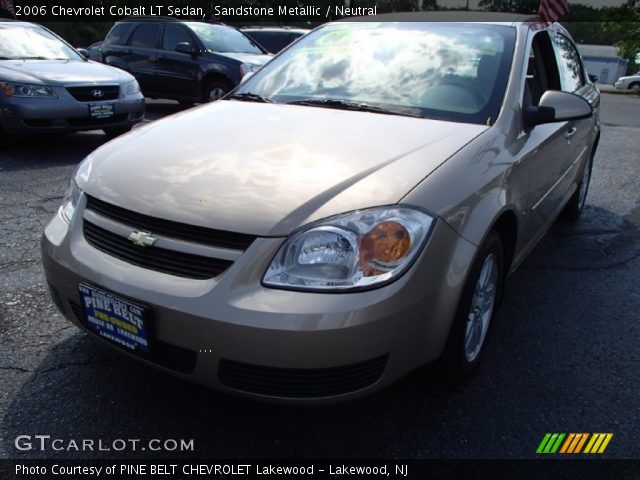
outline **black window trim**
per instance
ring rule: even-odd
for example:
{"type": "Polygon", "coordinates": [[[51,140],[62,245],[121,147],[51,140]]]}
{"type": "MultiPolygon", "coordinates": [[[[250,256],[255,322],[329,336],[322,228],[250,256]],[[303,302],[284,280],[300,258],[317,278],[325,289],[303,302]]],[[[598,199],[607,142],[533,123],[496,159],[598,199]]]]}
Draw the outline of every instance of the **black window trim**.
{"type": "MultiPolygon", "coordinates": [[[[570,44],[577,56],[580,69],[580,86],[574,91],[569,93],[574,93],[582,89],[587,85],[586,76],[586,69],[585,69],[582,57],[575,43],[572,38],[560,30],[556,30],[554,33],[555,36],[562,36],[570,44]]],[[[554,46],[560,49],[560,46],[554,41],[554,46]]],[[[556,56],[556,64],[559,60],[556,56]]],[[[562,78],[560,78],[560,82],[562,86],[562,78]]],[[[559,70],[559,64],[558,67],[559,70]]],[[[560,70],[559,73],[560,76],[560,70]]]]}
{"type": "Polygon", "coordinates": [[[203,46],[198,37],[188,26],[182,23],[178,22],[173,23],[163,23],[162,26],[160,38],[158,48],[163,51],[177,53],[175,50],[164,50],[164,38],[165,32],[167,27],[171,26],[175,26],[183,30],[190,37],[193,44],[197,49],[201,51],[203,50],[203,46]]]}
{"type": "Polygon", "coordinates": [[[151,22],[138,22],[135,26],[130,33],[129,37],[125,46],[135,48],[160,49],[159,43],[161,39],[162,24],[151,22]],[[132,46],[131,42],[134,35],[137,30],[146,25],[152,25],[157,27],[156,33],[155,44],[154,46],[132,46]]]}

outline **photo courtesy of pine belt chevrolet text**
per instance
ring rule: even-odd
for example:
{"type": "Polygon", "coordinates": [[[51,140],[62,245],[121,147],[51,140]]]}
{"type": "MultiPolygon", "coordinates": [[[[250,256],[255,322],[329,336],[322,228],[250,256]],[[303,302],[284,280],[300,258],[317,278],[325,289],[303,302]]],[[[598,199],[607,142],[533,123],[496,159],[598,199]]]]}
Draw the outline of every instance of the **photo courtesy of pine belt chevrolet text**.
{"type": "Polygon", "coordinates": [[[493,321],[510,275],[556,221],[576,221],[584,207],[600,132],[600,94],[586,73],[573,39],[562,26],[519,15],[478,15],[478,22],[427,22],[421,14],[394,14],[373,19],[325,24],[298,39],[220,99],[142,126],[91,152],[74,172],[62,205],[43,231],[42,256],[50,293],[58,309],[71,322],[123,352],[181,378],[225,392],[266,400],[307,404],[331,402],[367,395],[430,363],[447,383],[461,384],[476,371],[488,346],[493,321]]]}

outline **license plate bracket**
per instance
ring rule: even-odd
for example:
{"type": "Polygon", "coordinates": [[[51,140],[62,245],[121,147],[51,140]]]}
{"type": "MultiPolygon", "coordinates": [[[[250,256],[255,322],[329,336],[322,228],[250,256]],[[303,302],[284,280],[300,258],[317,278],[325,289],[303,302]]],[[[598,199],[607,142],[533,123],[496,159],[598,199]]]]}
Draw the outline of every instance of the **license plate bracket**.
{"type": "Polygon", "coordinates": [[[113,117],[115,112],[113,103],[91,103],[88,105],[89,111],[89,116],[94,119],[105,119],[113,117]]]}
{"type": "Polygon", "coordinates": [[[91,331],[110,342],[115,344],[128,351],[148,356],[151,352],[149,308],[98,288],[85,284],[79,284],[78,288],[85,313],[85,326],[91,331]]]}

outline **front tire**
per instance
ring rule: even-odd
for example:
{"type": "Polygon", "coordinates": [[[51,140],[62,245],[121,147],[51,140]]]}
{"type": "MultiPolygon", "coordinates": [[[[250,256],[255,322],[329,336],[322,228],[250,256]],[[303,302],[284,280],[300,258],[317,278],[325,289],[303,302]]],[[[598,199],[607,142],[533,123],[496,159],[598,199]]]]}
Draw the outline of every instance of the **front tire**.
{"type": "Polygon", "coordinates": [[[637,94],[640,93],[640,82],[635,82],[629,85],[629,89],[633,91],[637,94]]]}
{"type": "Polygon", "coordinates": [[[478,368],[486,346],[488,336],[502,290],[504,275],[504,255],[502,242],[499,235],[495,231],[491,231],[477,255],[471,269],[461,296],[445,350],[440,360],[442,369],[443,379],[448,385],[462,385],[478,368]]]}
{"type": "Polygon", "coordinates": [[[579,184],[576,190],[567,203],[561,214],[561,219],[572,222],[578,220],[585,206],[591,177],[593,162],[593,154],[589,159],[585,167],[579,184]]]}
{"type": "Polygon", "coordinates": [[[213,80],[206,85],[203,91],[204,92],[203,99],[206,102],[212,102],[217,100],[221,98],[229,92],[231,88],[226,82],[219,80],[213,80]]]}

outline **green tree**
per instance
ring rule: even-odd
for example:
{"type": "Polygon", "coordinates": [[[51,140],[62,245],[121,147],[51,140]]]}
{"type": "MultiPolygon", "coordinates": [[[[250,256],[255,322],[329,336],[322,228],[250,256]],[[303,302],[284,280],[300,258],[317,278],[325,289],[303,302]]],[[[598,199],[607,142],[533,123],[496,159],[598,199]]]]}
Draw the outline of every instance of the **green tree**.
{"type": "Polygon", "coordinates": [[[608,7],[596,8],[590,6],[579,4],[571,4],[569,13],[560,18],[560,22],[571,34],[575,41],[579,43],[602,45],[612,45],[618,40],[618,36],[614,33],[603,29],[603,22],[617,10],[617,8],[608,7]]]}
{"type": "MultiPolygon", "coordinates": [[[[410,12],[430,10],[438,10],[437,0],[385,0],[377,2],[368,2],[373,5],[378,4],[378,13],[397,12],[410,12]]],[[[360,0],[356,0],[359,7],[363,2],[360,0]]],[[[352,0],[352,6],[355,2],[352,0]]]]}
{"type": "Polygon", "coordinates": [[[638,66],[635,62],[636,55],[640,52],[640,0],[628,0],[624,5],[611,13],[603,25],[605,31],[612,33],[618,38],[615,44],[619,51],[620,57],[630,60],[628,72],[633,73],[638,70],[638,66]]]}
{"type": "Polygon", "coordinates": [[[518,13],[533,14],[538,12],[539,4],[539,0],[481,0],[479,4],[480,7],[484,7],[488,10],[494,12],[503,12],[518,13]]]}

